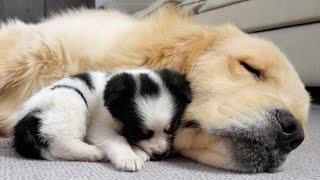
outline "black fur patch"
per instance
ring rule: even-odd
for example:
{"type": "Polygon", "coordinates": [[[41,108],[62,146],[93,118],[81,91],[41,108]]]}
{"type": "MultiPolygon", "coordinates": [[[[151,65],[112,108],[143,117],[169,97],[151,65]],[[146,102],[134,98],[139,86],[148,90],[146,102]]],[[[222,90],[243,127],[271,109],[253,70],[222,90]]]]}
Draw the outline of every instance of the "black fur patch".
{"type": "Polygon", "coordinates": [[[111,108],[112,104],[118,105],[122,105],[123,102],[118,102],[121,100],[127,100],[133,98],[136,91],[137,87],[136,83],[134,79],[131,74],[126,73],[122,73],[114,76],[109,80],[105,88],[104,97],[105,102],[105,106],[107,106],[111,108]]]}
{"type": "Polygon", "coordinates": [[[120,74],[116,75],[109,80],[107,84],[105,89],[104,96],[105,105],[109,110],[113,116],[123,124],[123,126],[121,134],[127,139],[129,143],[133,143],[143,139],[147,139],[153,136],[152,130],[147,132],[142,130],[143,126],[142,121],[136,111],[135,112],[134,96],[138,88],[136,83],[134,79],[131,74],[125,73],[120,74]]]}
{"type": "Polygon", "coordinates": [[[40,129],[41,123],[41,119],[40,119],[36,116],[41,113],[41,109],[35,109],[22,118],[15,126],[14,129],[14,141],[13,139],[15,149],[20,155],[28,158],[39,159],[43,159],[40,154],[42,148],[46,148],[48,147],[48,143],[46,139],[45,138],[40,136],[39,127],[40,129]]]}
{"type": "Polygon", "coordinates": [[[160,90],[157,84],[146,74],[141,74],[139,77],[141,85],[140,86],[140,94],[143,96],[155,96],[159,95],[160,90]]]}
{"type": "Polygon", "coordinates": [[[91,91],[95,89],[95,88],[92,82],[92,79],[89,73],[80,73],[82,74],[78,74],[71,76],[71,78],[75,78],[79,79],[84,82],[91,91]]]}
{"type": "Polygon", "coordinates": [[[51,90],[54,90],[58,88],[64,88],[72,90],[79,94],[83,100],[87,107],[88,107],[88,103],[86,99],[83,94],[78,88],[67,85],[56,85],[52,87],[51,90]]]}
{"type": "Polygon", "coordinates": [[[157,72],[163,81],[166,86],[169,90],[173,96],[175,100],[175,114],[171,122],[171,126],[169,130],[168,129],[169,134],[173,134],[174,135],[176,130],[179,128],[181,121],[182,116],[186,107],[192,100],[192,94],[191,89],[189,85],[190,84],[188,80],[187,80],[185,76],[177,72],[167,69],[163,69],[159,71],[157,71],[157,72]]]}
{"type": "Polygon", "coordinates": [[[168,69],[165,69],[158,71],[158,73],[166,85],[177,100],[177,101],[182,103],[184,104],[191,103],[192,99],[192,94],[189,81],[187,80],[185,76],[177,72],[168,69]]]}

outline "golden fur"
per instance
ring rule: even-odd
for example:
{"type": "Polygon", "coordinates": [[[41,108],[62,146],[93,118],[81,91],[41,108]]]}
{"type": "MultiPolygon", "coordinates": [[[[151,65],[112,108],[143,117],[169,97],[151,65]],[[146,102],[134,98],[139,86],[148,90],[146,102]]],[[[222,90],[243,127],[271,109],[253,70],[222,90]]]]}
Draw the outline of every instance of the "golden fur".
{"type": "Polygon", "coordinates": [[[184,122],[197,119],[203,130],[186,128],[180,129],[175,140],[175,149],[184,155],[203,163],[217,167],[237,170],[226,147],[224,138],[207,134],[213,130],[227,128],[231,126],[244,126],[262,123],[263,116],[268,109],[275,108],[281,108],[289,110],[299,121],[305,124],[308,117],[309,97],[302,83],[294,69],[287,59],[272,43],[244,33],[231,25],[215,26],[211,27],[192,23],[187,18],[169,10],[163,10],[152,16],[141,20],[136,20],[120,13],[96,10],[81,10],[68,12],[51,18],[37,25],[27,25],[19,21],[15,21],[2,25],[0,33],[0,132],[4,135],[10,134],[10,126],[20,105],[37,90],[53,81],[65,76],[89,70],[104,70],[109,71],[121,68],[135,68],[139,67],[162,68],[171,68],[186,74],[190,80],[194,96],[194,101],[189,107],[184,117],[184,122]],[[263,75],[263,79],[256,79],[240,65],[239,61],[243,61],[261,70],[263,75]],[[250,118],[249,114],[262,118],[250,118]],[[117,27],[108,26],[115,22],[117,27]],[[244,120],[237,122],[237,117],[244,120]]]}

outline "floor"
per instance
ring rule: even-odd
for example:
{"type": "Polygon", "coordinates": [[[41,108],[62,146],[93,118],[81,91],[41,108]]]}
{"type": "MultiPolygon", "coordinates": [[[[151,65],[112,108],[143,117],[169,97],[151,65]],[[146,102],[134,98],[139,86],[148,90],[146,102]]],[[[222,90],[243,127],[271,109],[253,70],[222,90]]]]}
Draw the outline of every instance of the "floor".
{"type": "Polygon", "coordinates": [[[141,171],[136,173],[128,173],[115,171],[109,163],[69,162],[55,162],[28,160],[18,157],[11,147],[11,141],[8,139],[0,139],[0,179],[30,179],[34,180],[41,179],[60,179],[58,180],[69,179],[79,180],[86,179],[128,179],[132,180],[141,179],[213,179],[289,179],[297,180],[304,179],[320,179],[320,107],[312,107],[310,115],[309,126],[309,133],[307,138],[299,148],[290,154],[285,164],[280,168],[278,172],[272,173],[250,174],[242,174],[214,169],[183,158],[177,158],[159,162],[149,162],[145,168],[141,171]]]}

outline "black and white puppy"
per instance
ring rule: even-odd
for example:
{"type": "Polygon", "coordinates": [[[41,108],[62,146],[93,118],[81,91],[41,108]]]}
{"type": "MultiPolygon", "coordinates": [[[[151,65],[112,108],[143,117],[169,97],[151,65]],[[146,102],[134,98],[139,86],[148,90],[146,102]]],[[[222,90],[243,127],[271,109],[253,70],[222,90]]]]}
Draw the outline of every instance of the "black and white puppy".
{"type": "Polygon", "coordinates": [[[169,155],[173,136],[180,123],[181,117],[187,105],[192,99],[189,83],[183,75],[167,69],[156,71],[141,69],[120,71],[113,74],[101,72],[88,72],[65,78],[41,90],[24,103],[16,121],[13,125],[14,135],[14,147],[19,154],[29,158],[53,160],[58,159],[95,161],[107,158],[120,170],[133,171],[140,170],[148,159],[161,160],[169,155]]]}

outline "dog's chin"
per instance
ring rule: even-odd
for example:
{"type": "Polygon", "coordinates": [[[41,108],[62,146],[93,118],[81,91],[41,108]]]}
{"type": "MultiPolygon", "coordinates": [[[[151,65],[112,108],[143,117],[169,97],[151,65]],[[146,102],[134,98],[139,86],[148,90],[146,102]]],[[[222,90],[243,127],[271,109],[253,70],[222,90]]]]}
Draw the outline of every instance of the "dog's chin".
{"type": "Polygon", "coordinates": [[[229,154],[230,154],[233,164],[233,170],[236,171],[247,173],[273,172],[277,170],[285,161],[288,153],[282,150],[276,146],[271,146],[263,143],[248,139],[234,138],[230,138],[228,146],[230,150],[229,154]]]}
{"type": "Polygon", "coordinates": [[[225,145],[231,160],[232,164],[232,170],[240,172],[249,173],[269,172],[273,172],[276,170],[284,163],[289,152],[283,145],[281,137],[279,137],[277,133],[266,130],[271,128],[261,128],[252,130],[240,129],[234,129],[223,131],[213,133],[217,136],[222,137],[225,141],[225,145]]]}

